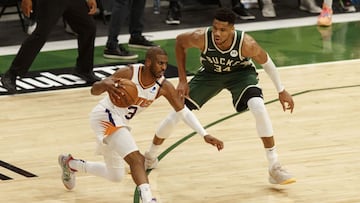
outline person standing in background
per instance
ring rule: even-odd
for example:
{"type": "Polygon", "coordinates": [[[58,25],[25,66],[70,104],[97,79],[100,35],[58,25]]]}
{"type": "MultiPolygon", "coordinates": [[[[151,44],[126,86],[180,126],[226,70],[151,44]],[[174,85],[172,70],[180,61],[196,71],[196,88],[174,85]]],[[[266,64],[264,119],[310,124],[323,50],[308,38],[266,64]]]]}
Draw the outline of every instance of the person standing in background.
{"type": "MultiPolygon", "coordinates": [[[[47,40],[52,29],[56,24],[59,19],[63,16],[72,28],[78,34],[77,38],[78,42],[78,55],[74,72],[77,75],[87,82],[91,84],[101,79],[94,74],[93,70],[94,48],[94,43],[96,35],[96,25],[92,16],[96,11],[97,5],[95,0],[36,0],[37,2],[36,12],[37,18],[37,26],[30,36],[28,36],[22,44],[10,67],[1,78],[2,85],[7,89],[10,94],[16,93],[16,80],[17,76],[23,77],[27,73],[36,57],[47,40]]],[[[29,17],[33,10],[33,0],[22,0],[21,5],[22,10],[25,16],[29,17]]]]}
{"type": "Polygon", "coordinates": [[[181,22],[181,9],[180,0],[169,0],[169,5],[168,10],[167,17],[165,21],[166,24],[171,25],[179,25],[181,22]]]}
{"type": "Polygon", "coordinates": [[[119,44],[118,37],[122,26],[128,17],[129,23],[129,32],[130,36],[129,43],[129,47],[138,48],[143,48],[147,49],[158,45],[148,40],[142,35],[144,24],[144,18],[145,0],[113,0],[112,4],[112,8],[110,21],[108,31],[108,36],[105,49],[103,55],[105,58],[118,59],[136,59],[139,55],[129,52],[123,45],[119,44]]]}

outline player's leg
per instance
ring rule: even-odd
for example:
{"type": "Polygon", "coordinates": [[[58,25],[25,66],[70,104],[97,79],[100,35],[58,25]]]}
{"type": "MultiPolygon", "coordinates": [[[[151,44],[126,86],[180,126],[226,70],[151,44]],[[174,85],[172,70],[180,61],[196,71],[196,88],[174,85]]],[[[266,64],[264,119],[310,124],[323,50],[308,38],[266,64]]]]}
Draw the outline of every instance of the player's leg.
{"type": "Polygon", "coordinates": [[[234,106],[239,113],[247,109],[252,113],[255,119],[257,134],[262,140],[269,166],[270,182],[276,184],[286,184],[290,183],[295,182],[295,178],[280,166],[278,159],[278,156],[274,140],[272,124],[264,103],[262,91],[258,85],[258,81],[257,74],[254,70],[249,69],[249,73],[248,71],[247,74],[239,73],[239,75],[233,74],[229,77],[230,84],[228,87],[232,94],[234,106]]]}
{"type": "Polygon", "coordinates": [[[93,71],[94,63],[93,65],[94,51],[94,45],[96,34],[96,24],[94,20],[93,16],[88,14],[89,10],[87,3],[84,1],[69,1],[68,6],[64,13],[63,17],[67,22],[75,33],[77,33],[78,47],[78,56],[76,62],[76,66],[73,72],[79,76],[87,82],[91,84],[101,79],[94,75],[93,71]]]}
{"type": "Polygon", "coordinates": [[[144,156],[140,153],[135,141],[127,128],[124,127],[119,129],[111,135],[105,138],[104,141],[112,150],[117,152],[117,154],[124,158],[125,161],[129,164],[131,172],[132,178],[140,192],[141,198],[143,202],[151,202],[153,199],[152,193],[150,187],[149,181],[145,169],[144,160],[144,156]]]}
{"type": "Polygon", "coordinates": [[[277,184],[289,184],[294,182],[297,180],[293,176],[282,167],[279,162],[278,157],[277,151],[274,139],[273,132],[272,124],[269,117],[268,113],[265,107],[263,99],[260,97],[252,97],[247,102],[249,110],[251,111],[255,119],[256,123],[256,128],[259,135],[263,143],[265,150],[267,159],[269,163],[269,179],[270,183],[277,184]]]}

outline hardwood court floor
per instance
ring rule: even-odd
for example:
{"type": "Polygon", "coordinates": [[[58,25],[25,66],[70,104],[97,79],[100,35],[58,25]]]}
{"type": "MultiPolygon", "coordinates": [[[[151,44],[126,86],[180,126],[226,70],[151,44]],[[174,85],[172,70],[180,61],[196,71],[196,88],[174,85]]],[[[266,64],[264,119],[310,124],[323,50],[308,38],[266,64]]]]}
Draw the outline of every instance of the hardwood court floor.
{"type": "MultiPolygon", "coordinates": [[[[195,113],[204,125],[221,121],[207,129],[210,133],[222,139],[225,143],[225,149],[220,152],[208,145],[197,135],[176,147],[161,160],[158,168],[152,171],[149,176],[155,196],[163,203],[200,203],[204,202],[219,203],[227,202],[252,203],[316,203],[320,202],[339,203],[360,202],[360,162],[359,133],[360,85],[358,81],[360,60],[347,61],[278,69],[288,92],[294,94],[295,110],[292,114],[282,112],[279,102],[269,102],[277,98],[272,84],[264,72],[260,72],[260,83],[263,88],[268,110],[273,122],[280,160],[286,168],[296,175],[297,183],[284,186],[272,185],[267,182],[267,166],[262,145],[256,134],[252,115],[247,112],[222,120],[234,113],[228,92],[223,92],[195,113]]],[[[88,113],[101,97],[90,96],[88,88],[75,89],[7,96],[0,97],[1,148],[0,159],[37,175],[37,177],[26,178],[2,167],[0,173],[13,178],[13,180],[5,180],[0,183],[0,202],[75,202],[79,203],[96,202],[132,202],[135,187],[129,174],[121,183],[113,183],[88,174],[77,174],[77,185],[74,191],[65,191],[60,179],[60,169],[57,163],[57,156],[61,153],[72,153],[75,158],[82,158],[86,160],[101,161],[101,157],[93,155],[95,145],[92,132],[88,123],[88,113]]],[[[132,121],[133,133],[142,152],[147,149],[157,126],[171,108],[162,97],[149,109],[132,121]]],[[[173,135],[163,145],[163,151],[192,131],[181,122],[173,135]]]]}

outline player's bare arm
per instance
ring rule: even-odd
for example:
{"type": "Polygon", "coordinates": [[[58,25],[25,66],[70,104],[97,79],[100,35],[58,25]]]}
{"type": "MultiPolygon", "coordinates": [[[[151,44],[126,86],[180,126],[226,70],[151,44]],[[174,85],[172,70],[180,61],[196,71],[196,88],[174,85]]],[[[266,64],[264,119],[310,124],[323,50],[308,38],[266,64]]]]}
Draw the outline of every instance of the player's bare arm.
{"type": "Polygon", "coordinates": [[[179,83],[177,87],[178,94],[182,97],[183,96],[188,95],[187,75],[186,74],[186,52],[188,48],[197,48],[201,50],[201,52],[204,48],[205,44],[205,30],[203,29],[197,29],[197,30],[180,34],[176,37],[176,41],[175,48],[176,58],[178,69],[179,79],[179,83]]]}
{"type": "Polygon", "coordinates": [[[171,83],[167,80],[165,80],[162,85],[159,96],[163,96],[167,99],[170,104],[174,109],[174,110],[178,112],[184,108],[184,104],[183,102],[177,93],[175,88],[172,83],[171,83]]]}
{"type": "MultiPolygon", "coordinates": [[[[242,49],[243,56],[252,58],[253,60],[259,64],[263,64],[267,63],[268,59],[268,55],[250,35],[245,34],[242,49]]],[[[278,93],[279,93],[279,97],[278,97],[284,111],[289,110],[292,114],[294,107],[294,102],[291,95],[282,87],[280,79],[278,75],[277,70],[275,70],[275,66],[273,65],[274,67],[268,68],[270,67],[263,66],[265,70],[277,87],[278,93]]]]}
{"type": "Polygon", "coordinates": [[[253,59],[256,63],[261,64],[265,63],[267,60],[267,54],[259,45],[254,38],[253,38],[249,35],[245,33],[244,36],[244,38],[241,50],[244,57],[248,57],[253,59]]]}
{"type": "Polygon", "coordinates": [[[123,68],[119,68],[115,73],[108,77],[100,81],[95,82],[92,86],[91,90],[91,94],[94,95],[99,95],[105,92],[106,91],[112,94],[124,94],[116,87],[119,85],[121,85],[121,79],[123,78],[130,79],[132,75],[132,68],[130,67],[127,67],[123,68]]]}

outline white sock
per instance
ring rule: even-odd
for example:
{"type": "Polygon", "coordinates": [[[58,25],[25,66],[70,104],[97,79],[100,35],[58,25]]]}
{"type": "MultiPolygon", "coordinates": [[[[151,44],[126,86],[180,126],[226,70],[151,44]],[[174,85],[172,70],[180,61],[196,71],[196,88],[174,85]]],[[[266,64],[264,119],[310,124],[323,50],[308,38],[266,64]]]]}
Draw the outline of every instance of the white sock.
{"type": "Polygon", "coordinates": [[[158,151],[160,149],[160,145],[156,145],[153,143],[152,142],[149,148],[148,154],[152,157],[157,157],[158,151]]]}
{"type": "Polygon", "coordinates": [[[140,191],[141,198],[143,203],[147,203],[151,201],[152,199],[152,194],[150,189],[150,185],[147,183],[145,183],[140,185],[139,184],[138,188],[140,191]]]}
{"type": "Polygon", "coordinates": [[[273,148],[265,148],[266,154],[267,159],[269,163],[269,168],[271,168],[271,165],[272,167],[274,163],[278,162],[278,155],[277,153],[276,146],[271,147],[273,148]]]}

